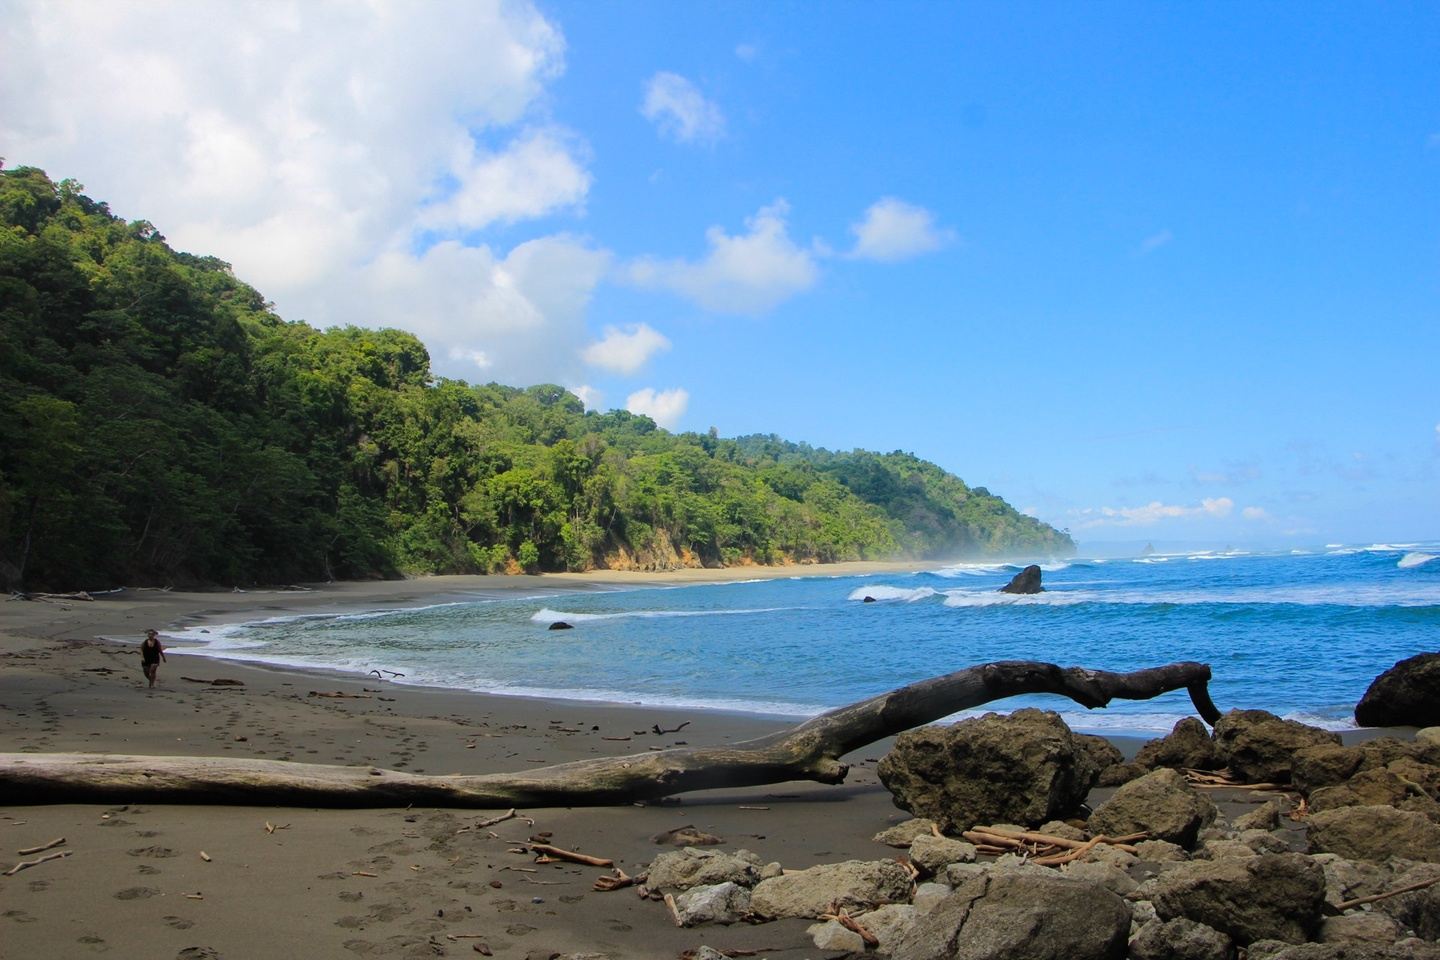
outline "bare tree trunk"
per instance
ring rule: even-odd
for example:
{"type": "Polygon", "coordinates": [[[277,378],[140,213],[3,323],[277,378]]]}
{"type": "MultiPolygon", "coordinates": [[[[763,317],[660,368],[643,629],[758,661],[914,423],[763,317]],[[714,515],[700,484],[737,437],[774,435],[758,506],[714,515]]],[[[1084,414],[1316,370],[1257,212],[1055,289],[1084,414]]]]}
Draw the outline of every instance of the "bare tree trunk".
{"type": "Polygon", "coordinates": [[[215,757],[153,757],[92,754],[0,754],[0,803],[79,802],[208,802],[321,806],[384,806],[410,804],[468,807],[591,805],[650,800],[688,791],[809,780],[830,784],[842,783],[849,769],[839,758],[857,748],[968,708],[1020,694],[1053,692],[1090,708],[1103,707],[1113,699],[1149,699],[1170,690],[1187,689],[1199,714],[1212,725],[1220,715],[1208,696],[1209,666],[1187,661],[1123,674],[1029,661],[1004,661],[976,666],[920,682],[821,715],[785,731],[732,745],[673,749],[627,756],[573,762],[516,773],[432,776],[368,768],[215,757]]]}

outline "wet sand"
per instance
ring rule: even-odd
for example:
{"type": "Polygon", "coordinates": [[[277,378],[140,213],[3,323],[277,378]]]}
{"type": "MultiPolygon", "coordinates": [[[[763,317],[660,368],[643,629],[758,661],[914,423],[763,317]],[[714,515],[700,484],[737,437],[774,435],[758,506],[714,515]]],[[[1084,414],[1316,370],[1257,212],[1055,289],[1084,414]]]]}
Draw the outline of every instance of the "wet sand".
{"type": "MultiPolygon", "coordinates": [[[[0,879],[0,957],[318,958],[476,956],[479,943],[499,958],[547,958],[559,952],[600,952],[619,958],[673,958],[702,944],[784,958],[821,956],[804,933],[808,920],[677,930],[662,904],[639,899],[632,890],[593,892],[603,869],[570,864],[536,865],[514,845],[544,831],[556,846],[610,858],[633,875],[663,849],[652,836],[688,824],[789,867],[896,855],[870,837],[909,816],[893,806],[873,769],[889,745],[880,742],[851,755],[852,773],[843,787],[803,783],[688,794],[676,804],[520,810],[534,825],[515,819],[477,830],[475,822],[501,812],[427,808],[350,810],[153,804],[0,806],[0,870],[24,858],[16,852],[63,836],[72,855],[0,879]]],[[[290,672],[168,652],[157,689],[147,690],[135,648],[145,627],[172,628],[285,613],[392,606],[524,591],[592,589],[615,584],[753,577],[769,571],[743,568],[679,574],[443,578],[324,586],[303,592],[198,593],[127,591],[88,602],[0,602],[0,749],[248,757],[377,766],[422,773],[480,773],[667,747],[735,742],[788,726],[794,721],[727,713],[479,695],[315,672],[290,672]],[[216,687],[184,679],[240,679],[244,686],[216,687]],[[353,698],[315,698],[310,691],[349,693],[353,698]]],[[[848,566],[778,570],[779,575],[859,572],[848,566]]]]}

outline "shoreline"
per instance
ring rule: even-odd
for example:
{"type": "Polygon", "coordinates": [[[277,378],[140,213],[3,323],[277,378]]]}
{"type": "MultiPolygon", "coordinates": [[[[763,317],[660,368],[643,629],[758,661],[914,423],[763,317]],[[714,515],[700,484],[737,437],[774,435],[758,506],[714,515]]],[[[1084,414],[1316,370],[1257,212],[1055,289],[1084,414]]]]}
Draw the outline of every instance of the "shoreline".
{"type": "MultiPolygon", "coordinates": [[[[702,944],[786,960],[817,955],[803,920],[678,929],[661,906],[624,891],[598,893],[591,886],[604,870],[572,864],[537,865],[512,851],[531,834],[544,831],[555,845],[610,859],[632,876],[667,848],[653,838],[687,824],[791,869],[841,861],[890,859],[896,851],[871,840],[874,834],[906,819],[874,772],[890,745],[883,740],[849,754],[850,774],[842,786],[800,782],[699,791],[659,804],[521,810],[535,823],[506,822],[484,832],[473,825],[496,811],[437,808],[316,809],[276,806],[62,804],[0,807],[0,835],[13,851],[62,837],[74,855],[0,880],[7,911],[0,934],[15,955],[287,958],[299,942],[313,958],[471,956],[469,937],[481,937],[494,956],[515,960],[587,951],[640,960],[669,960],[702,944]],[[258,916],[266,917],[266,938],[254,935],[258,916]]],[[[328,585],[304,592],[196,593],[133,590],[87,602],[0,602],[0,717],[7,751],[247,757],[375,767],[429,774],[493,772],[687,746],[731,745],[793,726],[794,720],[720,711],[508,696],[396,683],[334,673],[316,673],[182,654],[161,666],[159,686],[147,690],[135,651],[144,628],[383,605],[416,605],[496,590],[603,589],[612,577],[476,578],[328,585]],[[188,680],[238,679],[242,687],[188,680]]],[[[1131,756],[1144,740],[1111,734],[1105,736],[1131,756]]],[[[621,582],[654,586],[654,578],[626,577],[621,582]]]]}

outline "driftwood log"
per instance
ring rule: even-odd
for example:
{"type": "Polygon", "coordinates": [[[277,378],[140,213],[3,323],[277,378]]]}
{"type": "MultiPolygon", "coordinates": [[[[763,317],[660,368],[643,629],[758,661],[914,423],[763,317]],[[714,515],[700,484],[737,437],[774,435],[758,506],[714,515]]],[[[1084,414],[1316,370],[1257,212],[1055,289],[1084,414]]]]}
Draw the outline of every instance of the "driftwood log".
{"type": "Polygon", "coordinates": [[[674,748],[625,756],[565,763],[522,772],[473,775],[419,775],[373,768],[237,758],[129,756],[125,755],[0,753],[0,803],[91,802],[198,802],[367,807],[414,804],[483,808],[608,804],[652,800],[689,791],[809,780],[832,785],[843,782],[849,767],[839,759],[856,748],[966,709],[1020,694],[1048,693],[1065,696],[1089,708],[1103,707],[1113,699],[1149,699],[1166,692],[1186,688],[1199,714],[1211,725],[1220,717],[1208,694],[1209,665],[1185,661],[1123,674],[1029,661],[1004,661],[979,665],[913,684],[818,716],[786,731],[730,745],[674,748]]]}

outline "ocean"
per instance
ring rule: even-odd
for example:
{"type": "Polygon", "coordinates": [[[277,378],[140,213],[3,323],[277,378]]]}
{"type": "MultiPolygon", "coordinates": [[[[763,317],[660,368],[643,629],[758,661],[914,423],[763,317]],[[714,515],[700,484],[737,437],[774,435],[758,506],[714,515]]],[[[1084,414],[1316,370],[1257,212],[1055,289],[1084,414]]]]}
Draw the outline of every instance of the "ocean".
{"type": "MultiPolygon", "coordinates": [[[[812,576],[697,585],[605,589],[464,600],[418,608],[284,617],[170,633],[189,652],[221,658],[367,674],[378,670],[404,674],[389,681],[496,693],[804,717],[925,678],[993,660],[1032,659],[1119,672],[1189,659],[1212,665],[1212,697],[1220,709],[1257,708],[1334,730],[1353,727],[1353,707],[1373,679],[1399,659],[1440,648],[1440,542],[1321,547],[1280,552],[1196,552],[1043,562],[1045,593],[1019,597],[997,592],[1021,567],[1010,563],[917,564],[913,573],[834,577],[812,576]],[[573,630],[547,629],[563,619],[573,630]]],[[[1056,710],[1078,731],[1153,736],[1193,711],[1184,691],[1145,701],[1116,701],[1107,709],[1088,710],[1064,698],[1042,695],[1009,699],[959,716],[1030,706],[1056,710]]]]}

